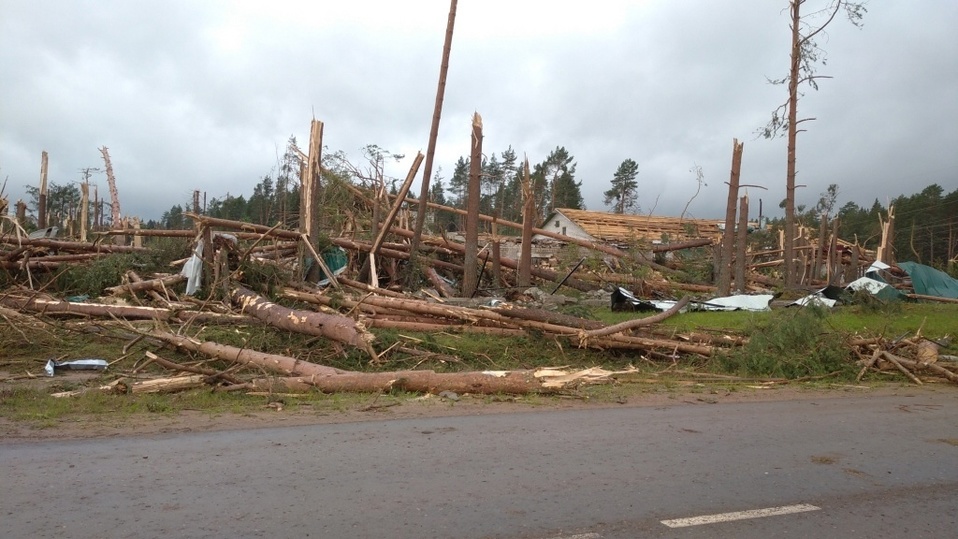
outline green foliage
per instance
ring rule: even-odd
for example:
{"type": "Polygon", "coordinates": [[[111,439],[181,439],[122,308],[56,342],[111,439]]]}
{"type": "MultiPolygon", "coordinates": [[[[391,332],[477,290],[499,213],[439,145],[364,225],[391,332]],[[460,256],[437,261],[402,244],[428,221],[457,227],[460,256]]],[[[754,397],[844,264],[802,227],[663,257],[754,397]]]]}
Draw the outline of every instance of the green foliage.
{"type": "Polygon", "coordinates": [[[849,352],[840,333],[829,331],[825,324],[826,310],[812,306],[803,308],[777,311],[766,317],[756,317],[749,331],[749,342],[743,347],[718,356],[719,364],[729,372],[743,376],[783,378],[790,379],[828,375],[835,373],[849,373],[854,371],[854,363],[849,360],[849,352]]]}
{"type": "Polygon", "coordinates": [[[53,288],[62,295],[88,295],[94,297],[102,295],[105,288],[118,285],[123,282],[123,276],[127,270],[132,269],[141,271],[148,266],[147,259],[137,254],[112,254],[81,264],[73,264],[69,265],[55,276],[53,283],[53,288]]]}
{"type": "Polygon", "coordinates": [[[624,214],[636,208],[638,183],[636,179],[638,172],[638,164],[633,160],[629,158],[624,160],[619,166],[613,176],[610,189],[604,192],[604,205],[612,205],[613,213],[624,214]]]}

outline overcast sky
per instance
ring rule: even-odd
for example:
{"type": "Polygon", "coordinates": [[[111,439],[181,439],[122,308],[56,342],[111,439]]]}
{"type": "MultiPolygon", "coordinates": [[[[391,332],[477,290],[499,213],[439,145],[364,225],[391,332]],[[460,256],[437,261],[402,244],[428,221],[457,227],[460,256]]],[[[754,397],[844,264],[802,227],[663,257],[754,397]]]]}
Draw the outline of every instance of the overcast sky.
{"type": "MultiPolygon", "coordinates": [[[[49,181],[61,184],[80,180],[83,167],[104,167],[97,147],[110,147],[123,214],[156,219],[175,204],[188,204],[195,188],[212,197],[249,194],[264,175],[274,174],[288,136],[295,135],[305,148],[312,116],[325,123],[324,144],[362,165],[361,148],[371,143],[408,157],[388,167],[387,176],[404,177],[417,150],[426,151],[449,4],[448,0],[252,1],[0,0],[0,178],[11,201],[25,197],[24,185],[38,185],[41,150],[50,152],[49,181]]],[[[786,75],[790,40],[786,0],[599,0],[591,2],[551,0],[459,0],[436,161],[447,181],[458,156],[468,156],[472,112],[483,115],[486,154],[512,148],[535,164],[562,145],[574,156],[588,210],[606,210],[602,196],[619,164],[629,157],[639,164],[639,203],[643,214],[678,215],[696,192],[695,165],[701,166],[707,184],[688,207],[696,218],[723,217],[733,137],[745,142],[741,182],[768,187],[749,191],[754,212],[762,198],[765,214],[780,215],[785,183],[786,140],[756,139],[756,132],[786,98],[786,88],[765,81],[786,75]]],[[[798,142],[799,202],[812,205],[831,182],[840,185],[839,201],[868,205],[938,183],[948,192],[958,188],[958,8],[956,0],[871,0],[861,29],[837,19],[819,42],[829,54],[819,91],[808,91],[798,108],[801,117],[816,117],[798,142]]],[[[93,176],[101,197],[109,197],[104,175],[93,176]]],[[[809,0],[809,8],[825,6],[826,0],[809,0]]]]}

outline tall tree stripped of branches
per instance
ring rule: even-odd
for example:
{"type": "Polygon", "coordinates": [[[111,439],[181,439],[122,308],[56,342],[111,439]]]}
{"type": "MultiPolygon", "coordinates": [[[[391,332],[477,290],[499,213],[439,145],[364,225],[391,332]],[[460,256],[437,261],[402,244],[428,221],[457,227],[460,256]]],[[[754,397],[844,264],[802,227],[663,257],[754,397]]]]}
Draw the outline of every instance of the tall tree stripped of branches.
{"type": "Polygon", "coordinates": [[[771,120],[759,133],[768,140],[787,133],[787,156],[785,222],[784,261],[785,287],[795,286],[794,249],[795,230],[796,142],[799,124],[816,119],[811,117],[798,119],[797,106],[800,96],[799,87],[806,84],[817,91],[817,80],[832,77],[816,74],[816,64],[827,65],[825,51],[818,46],[816,39],[840,12],[844,11],[850,22],[859,28],[866,9],[863,2],[852,2],[845,0],[833,0],[823,9],[802,15],[802,8],[809,0],[789,0],[791,38],[790,70],[787,77],[768,81],[775,85],[788,84],[788,100],[773,111],[771,120]],[[816,19],[825,21],[820,24],[812,24],[816,19]]]}
{"type": "Polygon", "coordinates": [[[457,7],[457,0],[450,0],[450,6],[440,68],[440,72],[426,156],[414,234],[410,243],[409,275],[407,280],[409,285],[413,283],[419,248],[422,232],[425,222],[429,192],[429,182],[431,177],[445,88],[457,7]]]}
{"type": "Polygon", "coordinates": [[[637,191],[638,183],[636,179],[638,172],[638,164],[629,157],[621,163],[613,176],[610,189],[604,192],[604,205],[612,205],[613,213],[623,214],[636,207],[637,199],[637,191]]]}

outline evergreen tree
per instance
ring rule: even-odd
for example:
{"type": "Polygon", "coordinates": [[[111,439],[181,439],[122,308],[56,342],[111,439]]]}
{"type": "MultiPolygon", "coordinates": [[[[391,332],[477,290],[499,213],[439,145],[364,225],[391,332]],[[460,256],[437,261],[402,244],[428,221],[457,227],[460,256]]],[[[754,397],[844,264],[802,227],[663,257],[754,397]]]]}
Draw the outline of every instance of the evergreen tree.
{"type": "Polygon", "coordinates": [[[619,214],[623,214],[636,207],[638,183],[636,179],[638,172],[638,164],[630,158],[624,160],[619,166],[613,176],[610,189],[604,192],[604,202],[607,206],[612,204],[613,212],[619,214]]]}
{"type": "Polygon", "coordinates": [[[537,196],[537,205],[540,217],[552,212],[556,208],[584,209],[584,203],[580,188],[582,182],[576,182],[574,177],[576,165],[573,158],[564,147],[557,147],[544,161],[536,166],[533,175],[533,187],[537,196]]]}
{"type": "Polygon", "coordinates": [[[469,178],[469,168],[470,164],[468,158],[460,157],[455,165],[453,174],[450,180],[449,190],[451,195],[449,202],[452,206],[459,208],[464,207],[469,178]]]}

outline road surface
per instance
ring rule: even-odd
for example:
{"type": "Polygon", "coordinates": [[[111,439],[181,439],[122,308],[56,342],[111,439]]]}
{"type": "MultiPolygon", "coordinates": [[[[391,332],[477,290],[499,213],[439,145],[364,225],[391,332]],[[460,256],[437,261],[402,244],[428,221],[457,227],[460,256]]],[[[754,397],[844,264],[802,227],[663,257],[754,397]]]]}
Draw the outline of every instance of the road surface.
{"type": "Polygon", "coordinates": [[[184,538],[189,537],[563,538],[586,539],[653,537],[958,537],[958,390],[942,388],[932,391],[902,389],[896,396],[819,397],[788,401],[629,407],[399,420],[70,441],[0,443],[0,536],[9,538],[74,537],[184,538]]]}

